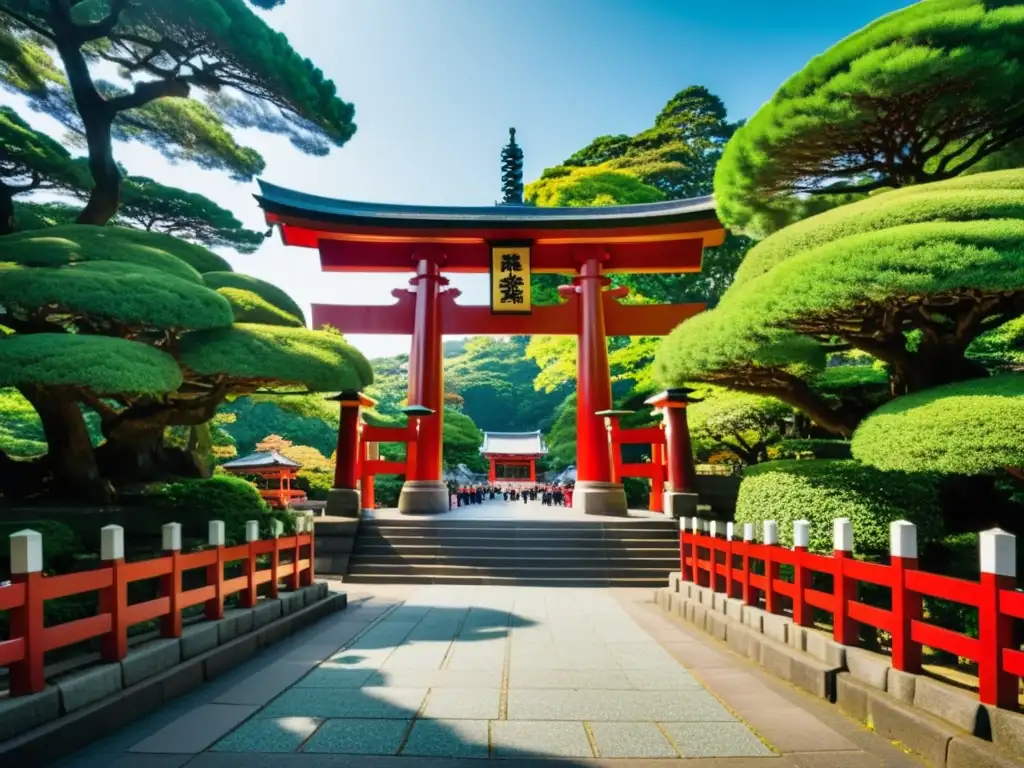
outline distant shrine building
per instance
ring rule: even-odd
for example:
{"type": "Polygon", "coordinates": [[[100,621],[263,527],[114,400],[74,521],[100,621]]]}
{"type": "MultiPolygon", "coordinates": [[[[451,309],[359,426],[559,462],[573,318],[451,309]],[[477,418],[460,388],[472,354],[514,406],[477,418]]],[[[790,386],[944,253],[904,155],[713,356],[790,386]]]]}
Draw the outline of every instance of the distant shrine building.
{"type": "Polygon", "coordinates": [[[485,432],[483,444],[480,450],[489,463],[488,480],[491,484],[514,483],[531,483],[537,480],[536,462],[547,454],[547,449],[540,431],[524,433],[485,432]]]}
{"type": "Polygon", "coordinates": [[[448,509],[448,491],[442,479],[442,424],[444,399],[442,341],[443,335],[573,335],[577,337],[577,477],[573,507],[590,514],[625,514],[626,500],[620,478],[634,474],[668,482],[664,501],[651,502],[675,515],[695,507],[693,465],[685,423],[686,391],[672,390],[649,403],[665,417],[663,429],[620,431],[612,405],[607,336],[662,336],[704,308],[704,304],[632,305],[620,302],[629,291],[613,284],[615,274],[700,272],[703,248],[722,244],[725,234],[711,197],[646,204],[584,208],[541,208],[522,203],[522,153],[512,133],[511,141],[502,152],[504,203],[485,207],[443,207],[363,203],[313,196],[260,181],[259,201],[268,224],[277,226],[286,245],[317,249],[325,272],[388,272],[410,275],[410,288],[395,288],[392,306],[313,305],[313,327],[330,325],[348,334],[402,334],[411,336],[407,427],[386,429],[362,424],[358,410],[373,402],[362,393],[342,393],[335,483],[328,502],[328,514],[356,516],[372,497],[372,475],[385,472],[405,475],[398,510],[412,514],[437,513],[448,509]],[[490,274],[490,306],[458,304],[459,290],[449,287],[446,273],[490,274]],[[531,274],[566,274],[559,305],[532,305],[531,274]],[[617,445],[627,442],[650,442],[661,458],[655,468],[622,464],[617,445]],[[382,442],[405,442],[408,456],[403,463],[371,458],[370,445],[382,442]]]}

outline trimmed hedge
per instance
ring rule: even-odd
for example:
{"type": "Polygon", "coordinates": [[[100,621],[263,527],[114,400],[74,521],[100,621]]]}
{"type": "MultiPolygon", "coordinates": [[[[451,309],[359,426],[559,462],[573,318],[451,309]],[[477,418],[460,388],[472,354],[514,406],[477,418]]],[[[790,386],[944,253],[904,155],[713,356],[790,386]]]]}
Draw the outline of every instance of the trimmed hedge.
{"type": "Polygon", "coordinates": [[[777,459],[792,459],[801,458],[808,454],[815,459],[852,459],[851,442],[843,440],[821,439],[784,439],[768,450],[770,454],[774,453],[777,459]]]}
{"type": "Polygon", "coordinates": [[[855,554],[877,554],[889,551],[889,522],[904,519],[916,524],[921,547],[943,535],[942,515],[939,503],[938,479],[932,475],[883,472],[853,461],[835,460],[805,460],[801,461],[775,461],[747,468],[737,502],[735,519],[738,524],[754,523],[756,537],[760,539],[764,520],[774,520],[778,523],[780,544],[792,546],[794,520],[806,519],[811,523],[810,550],[830,554],[833,550],[833,519],[846,518],[853,522],[855,554]]]}

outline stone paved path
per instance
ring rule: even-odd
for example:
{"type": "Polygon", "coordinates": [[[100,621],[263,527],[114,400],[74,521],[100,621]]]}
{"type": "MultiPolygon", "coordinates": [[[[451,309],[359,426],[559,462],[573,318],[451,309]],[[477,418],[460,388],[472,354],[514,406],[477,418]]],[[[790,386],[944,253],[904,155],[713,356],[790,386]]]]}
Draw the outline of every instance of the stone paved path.
{"type": "Polygon", "coordinates": [[[374,597],[350,608],[241,669],[64,763],[67,768],[93,766],[188,767],[467,765],[508,757],[517,765],[535,765],[544,758],[564,758],[563,765],[643,764],[831,768],[917,765],[877,737],[840,717],[826,705],[768,680],[713,641],[697,636],[646,603],[650,591],[477,587],[373,587],[374,597]]]}

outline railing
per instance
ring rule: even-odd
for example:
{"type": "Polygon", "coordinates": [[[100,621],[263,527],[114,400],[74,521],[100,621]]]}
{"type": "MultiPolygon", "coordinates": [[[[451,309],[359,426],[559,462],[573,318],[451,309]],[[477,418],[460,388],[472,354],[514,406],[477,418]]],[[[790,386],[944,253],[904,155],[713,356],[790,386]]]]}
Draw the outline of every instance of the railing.
{"type": "Polygon", "coordinates": [[[125,563],[123,527],[111,524],[101,529],[101,567],[87,571],[51,576],[43,575],[43,545],[41,533],[27,529],[10,535],[11,583],[0,587],[0,609],[9,615],[9,639],[0,641],[0,666],[9,667],[11,697],[36,693],[45,689],[44,655],[48,652],[100,637],[102,660],[110,662],[122,660],[128,652],[128,627],[160,618],[160,634],[168,639],[182,636],[182,610],[203,604],[205,619],[223,619],[225,598],[240,593],[243,607],[255,607],[258,587],[267,583],[270,597],[277,598],[282,579],[290,591],[314,583],[314,543],[312,515],[299,515],[295,536],[281,537],[282,521],[271,520],[273,538],[260,541],[258,520],[246,522],[246,544],[225,547],[225,526],[223,521],[209,521],[207,548],[182,555],[181,524],[169,522],[162,527],[162,557],[125,563]],[[100,608],[96,615],[45,627],[45,601],[98,591],[100,608]],[[150,579],[159,579],[159,597],[141,602],[128,603],[128,584],[150,579]],[[205,586],[183,590],[182,574],[195,569],[205,569],[205,586]],[[226,579],[225,565],[242,562],[244,575],[226,579]],[[269,567],[258,568],[258,558],[269,556],[269,567]],[[291,553],[290,562],[282,562],[281,553],[291,553]]]}
{"type": "Polygon", "coordinates": [[[832,615],[834,641],[848,646],[859,643],[858,624],[891,633],[892,667],[909,672],[921,672],[923,646],[954,654],[977,663],[980,702],[1009,709],[1018,709],[1019,678],[1024,677],[1024,654],[1014,642],[1015,620],[1024,619],[1024,593],[1016,589],[1016,537],[999,529],[980,533],[980,580],[972,581],[918,570],[917,527],[904,520],[890,525],[890,563],[882,564],[853,559],[853,529],[849,519],[834,520],[834,552],[831,556],[809,553],[810,522],[795,521],[792,550],[779,546],[777,523],[764,521],[762,543],[754,542],[754,525],[745,523],[742,540],[734,539],[734,524],[696,519],[680,521],[680,570],[683,578],[776,614],[783,613],[783,599],[789,600],[794,624],[811,627],[814,608],[832,615]],[[978,638],[973,638],[923,620],[923,600],[926,596],[978,609],[978,638]],[[859,584],[875,585],[891,590],[891,608],[885,609],[858,601],[859,584]],[[832,592],[825,592],[811,587],[812,573],[832,576],[832,592]],[[780,578],[780,565],[792,568],[793,581],[780,578]]]}

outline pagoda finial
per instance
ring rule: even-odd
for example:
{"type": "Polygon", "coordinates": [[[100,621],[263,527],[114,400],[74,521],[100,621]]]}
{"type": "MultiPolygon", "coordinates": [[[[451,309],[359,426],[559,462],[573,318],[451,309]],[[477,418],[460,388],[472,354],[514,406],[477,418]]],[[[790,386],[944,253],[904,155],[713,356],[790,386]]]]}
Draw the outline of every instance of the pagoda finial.
{"type": "Polygon", "coordinates": [[[515,127],[509,129],[509,143],[503,149],[501,154],[502,162],[502,178],[503,204],[523,205],[523,152],[515,140],[515,127]]]}

